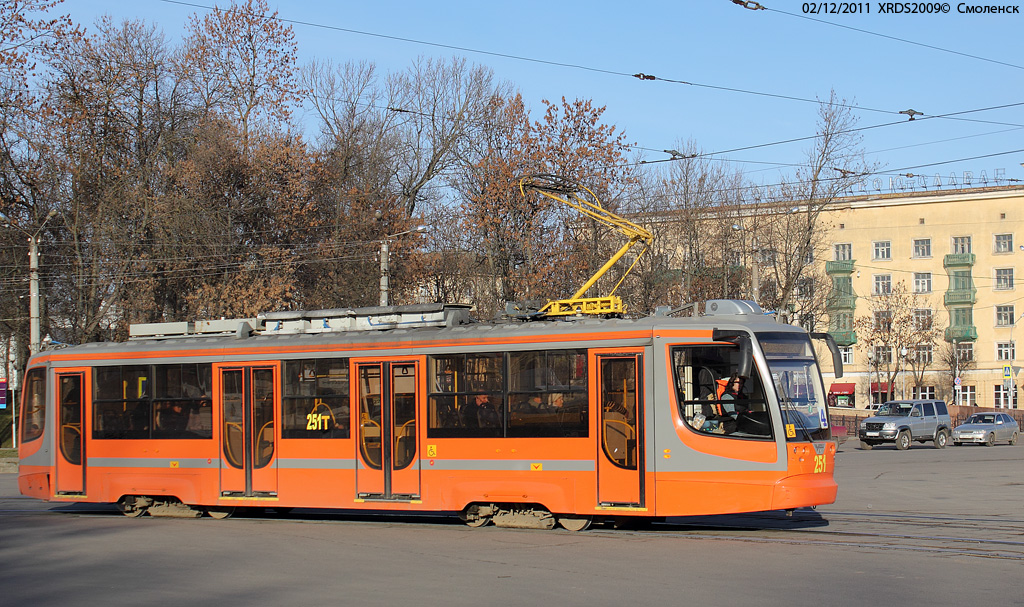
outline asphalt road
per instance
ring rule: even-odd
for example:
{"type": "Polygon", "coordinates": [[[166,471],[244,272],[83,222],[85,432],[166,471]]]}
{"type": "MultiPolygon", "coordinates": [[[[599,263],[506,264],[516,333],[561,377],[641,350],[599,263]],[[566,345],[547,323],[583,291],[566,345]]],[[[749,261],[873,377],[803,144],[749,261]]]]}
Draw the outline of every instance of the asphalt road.
{"type": "Polygon", "coordinates": [[[548,605],[873,605],[894,602],[904,605],[1024,605],[1021,574],[1024,569],[1024,446],[932,448],[919,445],[904,453],[887,447],[862,452],[854,439],[842,445],[837,459],[838,503],[786,517],[783,513],[673,520],[638,531],[597,528],[581,533],[466,527],[454,520],[432,517],[395,519],[333,512],[298,511],[286,517],[244,516],[222,521],[208,519],[126,518],[110,509],[49,504],[18,496],[15,474],[0,474],[0,606],[145,605],[548,605]]]}

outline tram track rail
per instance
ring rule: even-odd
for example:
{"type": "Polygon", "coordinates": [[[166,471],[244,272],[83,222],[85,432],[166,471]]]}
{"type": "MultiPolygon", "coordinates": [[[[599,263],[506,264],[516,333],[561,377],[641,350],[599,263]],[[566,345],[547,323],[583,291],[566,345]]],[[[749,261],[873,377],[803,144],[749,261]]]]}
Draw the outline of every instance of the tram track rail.
{"type": "MultiPolygon", "coordinates": [[[[914,552],[977,558],[1024,561],[1024,520],[1017,518],[883,512],[821,512],[806,510],[789,517],[776,513],[761,513],[715,517],[679,518],[637,529],[597,526],[580,534],[613,538],[676,538],[688,540],[744,542],[748,543],[914,552]],[[919,529],[941,530],[941,533],[916,533],[919,529]]],[[[287,516],[252,512],[245,515],[244,520],[324,523],[374,520],[383,523],[396,523],[392,516],[361,513],[326,511],[320,514],[311,511],[287,516]]],[[[51,516],[70,515],[87,517],[120,515],[114,508],[106,505],[80,504],[41,509],[23,508],[11,503],[8,508],[0,507],[0,516],[51,516]]],[[[436,524],[445,517],[431,516],[419,520],[419,524],[436,524]]],[[[407,518],[398,524],[416,524],[407,518]]]]}

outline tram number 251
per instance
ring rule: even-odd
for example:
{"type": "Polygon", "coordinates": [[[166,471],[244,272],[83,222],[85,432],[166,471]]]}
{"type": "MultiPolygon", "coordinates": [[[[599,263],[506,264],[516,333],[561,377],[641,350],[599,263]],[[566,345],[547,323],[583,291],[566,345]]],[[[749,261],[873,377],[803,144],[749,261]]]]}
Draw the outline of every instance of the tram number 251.
{"type": "Polygon", "coordinates": [[[827,472],[826,457],[823,453],[822,455],[815,455],[814,460],[814,473],[822,473],[827,472]]]}
{"type": "Polygon", "coordinates": [[[308,431],[323,430],[329,430],[330,416],[325,414],[311,413],[307,415],[307,423],[306,430],[308,431]]]}

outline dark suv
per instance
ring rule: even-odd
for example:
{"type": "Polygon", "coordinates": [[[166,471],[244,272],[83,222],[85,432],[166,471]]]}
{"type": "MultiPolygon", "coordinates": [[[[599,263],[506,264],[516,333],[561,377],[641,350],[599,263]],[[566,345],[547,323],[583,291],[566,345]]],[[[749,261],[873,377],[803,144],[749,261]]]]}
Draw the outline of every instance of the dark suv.
{"type": "Polygon", "coordinates": [[[940,400],[903,400],[887,402],[879,407],[874,416],[862,420],[859,426],[858,437],[864,449],[869,449],[878,444],[885,442],[894,442],[898,450],[907,450],[912,441],[925,442],[931,440],[936,448],[944,448],[949,440],[951,429],[951,420],[945,403],[940,400]]]}

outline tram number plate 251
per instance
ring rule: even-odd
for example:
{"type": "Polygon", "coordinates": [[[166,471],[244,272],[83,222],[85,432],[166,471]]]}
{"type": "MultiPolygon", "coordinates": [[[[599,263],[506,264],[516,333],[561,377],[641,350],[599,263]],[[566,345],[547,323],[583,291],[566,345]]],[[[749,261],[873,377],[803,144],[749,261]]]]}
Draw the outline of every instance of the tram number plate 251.
{"type": "Polygon", "coordinates": [[[826,456],[822,454],[823,455],[814,455],[814,473],[822,473],[827,472],[827,463],[826,456]]]}

